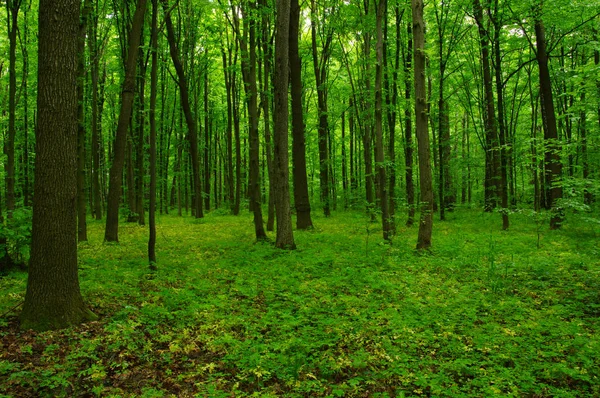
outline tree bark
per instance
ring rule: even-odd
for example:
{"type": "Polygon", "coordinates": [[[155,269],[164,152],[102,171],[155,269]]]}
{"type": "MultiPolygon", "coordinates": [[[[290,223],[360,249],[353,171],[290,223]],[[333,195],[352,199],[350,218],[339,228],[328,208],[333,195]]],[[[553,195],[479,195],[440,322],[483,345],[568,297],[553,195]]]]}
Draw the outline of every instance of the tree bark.
{"type": "Polygon", "coordinates": [[[413,177],[413,152],[412,123],[411,100],[411,94],[412,88],[411,73],[413,52],[412,49],[413,39],[411,22],[407,22],[407,51],[404,63],[405,87],[405,108],[404,112],[405,134],[405,143],[404,147],[405,157],[406,198],[408,211],[406,225],[411,227],[414,223],[415,209],[414,197],[415,193],[413,177]]]}
{"type": "Polygon", "coordinates": [[[171,58],[177,73],[181,104],[183,110],[188,131],[187,138],[190,144],[191,163],[193,182],[194,198],[194,214],[195,218],[203,218],[202,188],[200,176],[198,146],[197,124],[190,106],[188,83],[179,56],[174,29],[168,7],[167,1],[163,0],[163,6],[165,22],[167,29],[167,36],[169,44],[171,58]]]}
{"type": "Polygon", "coordinates": [[[388,194],[388,187],[386,177],[386,171],[383,138],[383,49],[384,44],[383,39],[383,30],[384,14],[386,11],[386,0],[376,0],[376,67],[375,90],[375,134],[376,148],[375,155],[378,184],[380,195],[380,204],[382,220],[383,239],[390,241],[393,235],[392,227],[390,221],[388,194]]]}
{"type": "Polygon", "coordinates": [[[425,250],[431,248],[431,242],[433,222],[433,192],[428,125],[427,99],[425,77],[425,55],[424,40],[425,26],[423,16],[423,9],[424,5],[422,0],[412,0],[412,11],[414,50],[414,85],[415,99],[416,133],[418,145],[419,170],[421,199],[419,228],[417,244],[417,250],[425,250]]]}
{"type": "Polygon", "coordinates": [[[305,128],[302,103],[302,81],[301,77],[302,69],[301,59],[299,55],[299,47],[298,43],[299,33],[299,27],[300,7],[297,0],[291,0],[291,10],[289,40],[289,53],[291,96],[293,151],[292,149],[293,167],[294,199],[297,219],[296,224],[296,229],[308,229],[313,227],[311,216],[311,211],[308,187],[306,164],[305,133],[305,128]]]}
{"type": "Polygon", "coordinates": [[[563,210],[560,206],[559,202],[562,198],[563,194],[561,178],[562,170],[562,165],[560,155],[561,148],[558,138],[550,75],[548,65],[548,55],[546,49],[545,29],[542,20],[538,18],[535,22],[535,29],[537,50],[536,55],[539,71],[540,95],[544,133],[545,149],[544,159],[545,169],[545,184],[547,193],[547,202],[551,208],[550,229],[556,229],[560,228],[564,218],[563,210]]]}
{"type": "Polygon", "coordinates": [[[146,6],[146,0],[138,0],[129,37],[128,50],[125,71],[125,77],[123,84],[121,95],[121,108],[118,120],[117,129],[114,143],[113,160],[109,178],[109,190],[107,204],[107,214],[104,240],[108,242],[118,242],[119,201],[120,203],[122,184],[122,175],[125,158],[125,154],[127,143],[127,136],[135,92],[135,80],[136,76],[138,48],[140,44],[142,28],[146,6]]]}
{"type": "Polygon", "coordinates": [[[156,125],[155,114],[157,95],[157,71],[158,67],[157,46],[157,39],[158,33],[157,28],[158,0],[152,0],[151,40],[150,44],[151,48],[151,70],[150,75],[151,79],[150,84],[150,106],[149,113],[150,135],[150,180],[149,223],[148,257],[150,269],[156,270],[156,223],[155,219],[156,205],[157,170],[156,125]]]}
{"type": "Polygon", "coordinates": [[[289,53],[290,2],[291,0],[278,0],[277,5],[276,34],[275,38],[274,91],[274,156],[273,173],[275,188],[275,203],[277,228],[275,245],[279,248],[286,249],[295,249],[292,227],[289,188],[288,134],[288,113],[289,53]]]}
{"type": "Polygon", "coordinates": [[[38,116],[36,134],[36,152],[31,253],[27,289],[23,309],[20,315],[21,328],[41,330],[63,328],[97,318],[86,307],[80,292],[77,263],[77,215],[76,211],[77,189],[77,58],[80,9],[78,0],[41,0],[39,7],[38,78],[37,101],[38,116]]]}

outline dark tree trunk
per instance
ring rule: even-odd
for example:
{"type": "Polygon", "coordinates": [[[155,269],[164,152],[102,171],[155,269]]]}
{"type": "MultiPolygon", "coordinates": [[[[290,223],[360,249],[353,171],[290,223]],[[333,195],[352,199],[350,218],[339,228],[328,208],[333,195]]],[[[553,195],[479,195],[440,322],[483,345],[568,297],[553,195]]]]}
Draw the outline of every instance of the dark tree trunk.
{"type": "Polygon", "coordinates": [[[5,173],[5,180],[7,217],[12,219],[12,214],[15,209],[15,143],[16,131],[15,127],[16,115],[16,92],[17,88],[16,75],[16,56],[18,23],[18,14],[21,4],[21,0],[6,0],[7,16],[7,24],[9,43],[9,90],[8,103],[9,113],[8,130],[4,146],[4,152],[6,156],[5,173]]]}
{"type": "Polygon", "coordinates": [[[419,169],[421,200],[420,209],[420,216],[417,249],[422,250],[430,249],[431,243],[433,220],[433,191],[432,176],[430,160],[430,150],[428,128],[427,100],[425,82],[425,55],[424,40],[425,26],[423,16],[423,9],[424,5],[422,0],[412,0],[412,11],[414,50],[414,85],[415,99],[416,133],[418,144],[419,169]]]}
{"type": "Polygon", "coordinates": [[[297,0],[291,0],[291,11],[289,37],[289,52],[291,95],[292,121],[293,151],[292,150],[293,165],[294,199],[297,219],[296,226],[297,229],[308,229],[313,227],[311,216],[311,210],[309,197],[306,164],[305,135],[305,129],[302,102],[302,81],[301,77],[302,67],[298,46],[299,32],[299,24],[300,8],[297,0]]]}
{"type": "Polygon", "coordinates": [[[264,226],[260,194],[260,168],[259,153],[260,147],[259,136],[258,93],[256,67],[256,28],[255,15],[248,15],[248,13],[254,11],[256,4],[246,6],[250,9],[241,9],[244,16],[244,30],[243,37],[240,31],[237,10],[233,8],[234,26],[236,30],[242,58],[242,74],[246,96],[246,102],[248,113],[249,135],[249,142],[250,146],[249,151],[249,184],[250,208],[253,213],[256,239],[263,240],[267,238],[264,226]]]}
{"type": "Polygon", "coordinates": [[[107,204],[107,215],[104,241],[110,242],[117,242],[118,238],[119,204],[121,196],[122,182],[122,175],[125,158],[125,154],[127,143],[127,134],[132,111],[135,89],[135,80],[136,76],[138,48],[140,44],[142,28],[146,6],[146,0],[138,0],[129,37],[128,50],[125,71],[125,78],[123,84],[121,95],[121,107],[114,144],[113,161],[110,171],[109,182],[109,188],[107,204]]]}
{"type": "Polygon", "coordinates": [[[99,77],[99,55],[97,49],[97,33],[98,17],[94,12],[92,15],[92,23],[89,27],[88,34],[88,46],[90,50],[92,103],[91,104],[92,113],[91,118],[91,137],[92,169],[91,173],[92,181],[92,200],[93,206],[92,208],[94,217],[97,221],[102,219],[101,193],[100,174],[100,152],[102,149],[100,138],[99,109],[99,95],[98,91],[99,77]]]}
{"type": "Polygon", "coordinates": [[[158,33],[157,28],[158,0],[152,0],[151,40],[150,42],[151,50],[151,63],[150,100],[149,118],[150,130],[150,189],[149,212],[149,229],[148,252],[148,257],[150,269],[156,270],[156,223],[155,219],[156,205],[157,171],[156,125],[155,114],[157,95],[157,71],[158,67],[157,46],[157,39],[158,33]]]}
{"type": "Polygon", "coordinates": [[[405,109],[404,113],[405,131],[405,168],[406,190],[406,195],[408,211],[406,226],[412,226],[414,222],[415,210],[415,191],[413,177],[413,151],[411,98],[412,84],[411,77],[412,61],[413,53],[412,49],[413,39],[411,22],[407,23],[407,51],[404,63],[405,87],[405,109]]]}
{"type": "Polygon", "coordinates": [[[78,229],[78,242],[87,241],[86,204],[85,166],[86,154],[84,105],[84,101],[85,61],[85,41],[87,30],[88,19],[92,4],[90,0],[85,0],[81,13],[79,26],[78,45],[78,69],[77,92],[78,101],[77,114],[78,127],[77,140],[77,207],[78,229]]]}
{"type": "MultiPolygon", "coordinates": [[[[204,183],[205,190],[204,194],[205,206],[207,212],[210,208],[210,155],[209,151],[210,141],[210,120],[208,98],[208,91],[209,87],[208,82],[208,70],[206,70],[204,77],[204,124],[205,122],[204,131],[204,136],[205,140],[204,145],[204,175],[205,185],[204,183]]],[[[217,158],[217,154],[215,152],[215,158],[217,158]]],[[[216,200],[215,205],[216,207],[216,200]]]]}
{"type": "Polygon", "coordinates": [[[274,156],[273,173],[275,189],[275,203],[277,228],[275,245],[279,248],[286,249],[295,249],[294,239],[292,229],[289,188],[288,132],[288,113],[289,53],[290,2],[290,0],[278,0],[277,5],[276,30],[275,45],[274,84],[274,156]]]}
{"type": "Polygon", "coordinates": [[[392,225],[390,221],[388,194],[388,187],[386,177],[386,171],[383,138],[383,47],[384,46],[383,33],[384,14],[386,13],[386,0],[378,0],[376,12],[376,67],[375,90],[375,134],[376,148],[375,155],[378,184],[377,183],[380,193],[380,203],[382,222],[383,238],[390,241],[393,235],[392,225]]]}
{"type": "Polygon", "coordinates": [[[177,73],[181,104],[183,110],[188,131],[187,138],[190,144],[191,164],[193,181],[194,209],[194,214],[195,218],[203,218],[202,187],[200,177],[197,128],[197,124],[191,109],[190,104],[187,79],[184,72],[179,56],[174,29],[166,0],[163,0],[163,7],[171,58],[177,73]]]}
{"type": "Polygon", "coordinates": [[[328,134],[329,134],[327,97],[328,95],[326,81],[330,52],[330,48],[333,37],[333,30],[329,28],[322,44],[321,53],[320,58],[317,51],[316,5],[314,0],[311,0],[311,35],[313,66],[317,91],[317,100],[319,120],[318,129],[318,137],[319,159],[320,181],[321,200],[325,217],[330,215],[329,157],[328,144],[328,134]]]}
{"type": "Polygon", "coordinates": [[[486,28],[483,18],[483,11],[479,0],[474,0],[474,16],[478,26],[481,50],[486,114],[485,119],[485,142],[486,164],[485,168],[486,172],[485,181],[485,211],[492,211],[497,205],[498,199],[500,195],[500,160],[497,124],[495,113],[494,97],[490,63],[489,38],[489,33],[486,28]]]}
{"type": "Polygon", "coordinates": [[[537,49],[536,56],[539,69],[540,95],[544,133],[545,148],[544,163],[545,166],[544,183],[547,193],[547,203],[551,208],[552,213],[550,221],[550,229],[559,229],[564,219],[563,211],[559,202],[562,198],[563,194],[561,178],[562,170],[562,165],[560,155],[561,148],[558,138],[550,75],[548,65],[548,56],[546,49],[545,29],[542,21],[538,18],[535,22],[536,43],[537,49]]]}
{"type": "Polygon", "coordinates": [[[502,24],[499,18],[498,0],[494,0],[495,8],[493,20],[494,27],[493,50],[494,54],[496,91],[498,104],[498,139],[499,149],[498,154],[500,166],[500,179],[499,183],[502,221],[503,226],[503,230],[508,230],[509,226],[508,203],[508,176],[507,159],[509,155],[507,147],[504,105],[504,96],[502,78],[502,62],[500,44],[500,32],[502,24]]]}
{"type": "Polygon", "coordinates": [[[77,187],[77,60],[79,17],[79,1],[67,0],[41,0],[39,7],[38,78],[37,101],[38,117],[36,133],[36,150],[31,253],[26,297],[20,319],[22,329],[48,330],[67,327],[97,318],[86,307],[80,292],[77,263],[77,215],[76,211],[77,187]]]}
{"type": "Polygon", "coordinates": [[[145,80],[147,65],[144,55],[143,43],[144,33],[142,29],[142,41],[139,50],[138,60],[139,64],[138,85],[139,95],[138,93],[137,126],[135,168],[136,173],[135,178],[136,207],[137,219],[139,225],[145,225],[144,192],[144,179],[145,175],[144,162],[144,152],[145,111],[145,80]]]}

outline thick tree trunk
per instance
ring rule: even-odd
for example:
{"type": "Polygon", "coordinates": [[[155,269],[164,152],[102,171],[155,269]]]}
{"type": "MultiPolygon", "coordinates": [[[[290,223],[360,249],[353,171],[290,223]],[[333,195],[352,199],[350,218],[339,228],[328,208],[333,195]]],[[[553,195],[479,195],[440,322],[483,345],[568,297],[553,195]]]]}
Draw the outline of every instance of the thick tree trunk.
{"type": "Polygon", "coordinates": [[[79,16],[79,1],[67,0],[41,0],[39,8],[38,81],[38,123],[36,131],[36,147],[34,203],[31,252],[27,289],[24,306],[20,316],[21,328],[43,330],[62,328],[97,318],[85,306],[79,287],[77,261],[77,215],[76,211],[77,187],[77,59],[79,16]]]}
{"type": "Polygon", "coordinates": [[[299,27],[300,8],[297,0],[291,0],[291,10],[289,40],[289,51],[290,73],[291,95],[293,150],[292,149],[293,167],[294,197],[297,220],[296,225],[296,229],[308,229],[313,227],[311,216],[311,210],[309,197],[306,164],[305,133],[305,128],[302,103],[302,81],[301,77],[302,67],[298,49],[299,27]]]}
{"type": "Polygon", "coordinates": [[[544,159],[545,169],[544,181],[547,192],[547,203],[551,208],[550,229],[559,229],[564,219],[563,211],[559,202],[562,198],[563,194],[561,178],[562,170],[562,166],[560,154],[561,148],[558,138],[550,75],[548,65],[548,55],[546,51],[545,29],[542,21],[538,19],[535,23],[536,42],[537,50],[536,54],[539,71],[540,93],[540,98],[542,106],[542,118],[544,131],[545,151],[544,159]]]}
{"type": "Polygon", "coordinates": [[[194,196],[194,214],[195,218],[203,218],[202,188],[200,176],[198,147],[197,124],[191,109],[190,104],[187,79],[184,72],[183,67],[179,58],[179,52],[177,45],[174,29],[168,7],[167,1],[163,0],[163,7],[165,15],[165,21],[167,29],[167,36],[169,44],[171,58],[177,73],[181,102],[188,131],[187,138],[190,144],[191,162],[194,196]]]}
{"type": "Polygon", "coordinates": [[[425,80],[425,57],[424,40],[425,26],[423,16],[423,9],[424,5],[422,0],[412,0],[412,12],[414,48],[414,85],[415,99],[416,133],[418,144],[419,172],[421,197],[419,229],[417,244],[417,249],[422,250],[430,249],[431,243],[433,220],[433,191],[432,176],[430,160],[430,150],[428,128],[428,119],[425,80]]]}
{"type": "Polygon", "coordinates": [[[275,48],[274,81],[274,154],[273,174],[275,187],[275,201],[277,230],[275,246],[279,248],[286,249],[295,249],[292,227],[289,187],[288,135],[288,118],[289,50],[290,4],[290,0],[278,0],[277,5],[275,48]]]}
{"type": "Polygon", "coordinates": [[[122,175],[125,158],[125,154],[127,143],[127,134],[132,111],[135,89],[135,80],[136,76],[138,48],[140,44],[141,34],[146,6],[146,0],[138,0],[129,37],[128,50],[125,71],[125,78],[123,82],[121,97],[121,107],[114,144],[113,161],[110,171],[109,182],[109,190],[107,204],[107,215],[104,241],[110,242],[117,242],[118,238],[119,204],[121,196],[122,182],[122,175]]]}

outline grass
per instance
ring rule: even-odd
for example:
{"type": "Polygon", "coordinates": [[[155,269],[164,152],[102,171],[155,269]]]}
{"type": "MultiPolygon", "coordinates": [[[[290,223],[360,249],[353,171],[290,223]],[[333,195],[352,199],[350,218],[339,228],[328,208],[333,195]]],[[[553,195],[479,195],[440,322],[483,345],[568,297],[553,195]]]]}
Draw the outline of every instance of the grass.
{"type": "MultiPolygon", "coordinates": [[[[368,223],[362,212],[339,212],[330,218],[315,217],[316,230],[295,232],[298,251],[281,251],[266,243],[254,243],[251,217],[211,213],[201,220],[162,215],[158,219],[158,272],[149,272],[146,257],[147,228],[122,223],[119,244],[102,244],[103,222],[89,221],[89,242],[79,245],[81,291],[100,320],[67,330],[39,333],[18,331],[14,311],[0,318],[0,396],[205,397],[255,396],[288,397],[497,396],[560,397],[600,396],[599,341],[600,289],[598,227],[572,217],[561,231],[550,231],[525,214],[514,214],[510,232],[501,232],[499,215],[457,209],[446,222],[435,222],[432,252],[424,254],[415,253],[416,228],[400,227],[392,245],[382,243],[380,225],[368,223]]],[[[0,279],[0,315],[23,300],[27,275],[15,272],[0,279]]]]}

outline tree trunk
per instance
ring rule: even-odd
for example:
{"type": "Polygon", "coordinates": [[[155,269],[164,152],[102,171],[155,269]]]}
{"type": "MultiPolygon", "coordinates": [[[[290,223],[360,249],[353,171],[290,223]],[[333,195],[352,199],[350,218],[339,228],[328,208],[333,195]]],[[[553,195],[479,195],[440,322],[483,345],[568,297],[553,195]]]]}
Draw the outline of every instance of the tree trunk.
{"type": "Polygon", "coordinates": [[[408,211],[406,226],[412,226],[414,222],[415,210],[415,203],[414,199],[415,192],[413,178],[413,154],[412,123],[411,100],[412,83],[411,78],[412,59],[413,55],[412,47],[413,41],[411,22],[407,22],[407,51],[404,63],[405,87],[405,109],[404,113],[405,131],[405,168],[406,190],[406,195],[408,211]]]}
{"type": "Polygon", "coordinates": [[[427,103],[425,81],[425,57],[424,40],[425,26],[423,16],[423,9],[424,5],[422,0],[412,0],[412,11],[414,50],[414,85],[415,99],[416,133],[418,145],[420,188],[421,196],[419,230],[417,244],[417,249],[422,250],[430,249],[431,243],[433,220],[433,193],[432,176],[430,160],[430,150],[428,128],[428,122],[427,103]]]}
{"type": "Polygon", "coordinates": [[[13,211],[15,210],[15,141],[16,131],[15,127],[16,115],[16,92],[17,88],[16,75],[16,56],[18,23],[18,14],[21,4],[21,0],[7,0],[6,4],[7,10],[7,25],[9,41],[9,96],[8,100],[9,104],[9,116],[8,131],[4,145],[4,152],[6,156],[5,173],[7,219],[11,219],[13,211]]]}
{"type": "Polygon", "coordinates": [[[149,229],[148,252],[148,257],[150,269],[156,270],[156,223],[155,219],[156,203],[157,170],[156,125],[155,114],[157,95],[157,71],[158,67],[157,44],[157,39],[158,33],[157,28],[158,0],[152,0],[151,40],[150,44],[151,48],[151,63],[150,102],[149,118],[150,130],[150,189],[149,212],[149,229]]]}
{"type": "Polygon", "coordinates": [[[390,221],[388,194],[388,187],[386,177],[386,171],[383,138],[383,86],[382,82],[383,78],[383,30],[384,14],[386,11],[386,0],[378,0],[376,11],[376,67],[375,90],[375,133],[376,149],[375,153],[378,184],[377,184],[380,191],[380,203],[382,222],[383,238],[388,241],[392,239],[393,233],[390,221]]]}
{"type": "Polygon", "coordinates": [[[98,16],[92,13],[92,23],[89,27],[88,34],[88,46],[90,50],[92,103],[91,104],[92,111],[91,120],[91,137],[92,167],[91,178],[92,176],[92,191],[93,215],[96,220],[102,220],[101,194],[100,175],[100,152],[102,148],[99,131],[101,127],[99,124],[99,97],[98,93],[99,75],[99,54],[97,50],[97,34],[98,16]]]}
{"type": "Polygon", "coordinates": [[[288,118],[289,50],[290,6],[290,0],[278,0],[277,5],[275,48],[274,81],[274,154],[273,174],[275,189],[275,203],[277,230],[275,246],[279,248],[286,249],[295,249],[294,239],[292,229],[289,188],[288,134],[288,118]]]}
{"type": "Polygon", "coordinates": [[[86,307],[80,292],[77,263],[77,215],[76,211],[77,189],[77,66],[79,16],[79,0],[41,0],[39,7],[38,82],[36,145],[34,204],[31,251],[27,288],[24,305],[20,318],[22,329],[48,330],[67,327],[97,318],[86,307]]]}
{"type": "Polygon", "coordinates": [[[539,69],[540,95],[544,133],[545,149],[544,161],[545,167],[545,186],[548,193],[547,200],[548,204],[551,208],[550,229],[559,229],[564,218],[563,212],[559,202],[563,196],[561,179],[562,169],[562,165],[560,155],[561,148],[558,138],[550,75],[548,65],[548,55],[546,51],[545,29],[542,21],[538,18],[535,22],[536,43],[537,49],[536,56],[539,69]]]}
{"type": "Polygon", "coordinates": [[[123,84],[121,95],[121,107],[114,144],[113,161],[110,171],[109,182],[109,189],[107,205],[107,215],[104,241],[110,242],[118,242],[118,230],[119,204],[121,196],[122,174],[125,158],[125,154],[127,143],[127,134],[132,111],[135,89],[135,80],[136,76],[138,48],[140,44],[142,28],[146,6],[146,0],[138,0],[129,37],[128,50],[125,71],[125,77],[123,84]]]}
{"type": "Polygon", "coordinates": [[[300,8],[297,0],[291,0],[291,11],[289,37],[289,53],[290,73],[292,120],[293,152],[292,150],[293,166],[293,173],[295,208],[297,217],[296,228],[301,230],[312,228],[311,210],[309,197],[306,164],[305,131],[302,102],[302,82],[301,78],[302,66],[298,46],[300,8]]]}
{"type": "Polygon", "coordinates": [[[194,214],[195,218],[203,218],[202,188],[200,177],[197,129],[197,124],[191,109],[190,105],[187,80],[179,56],[175,34],[171,18],[168,8],[167,0],[163,0],[163,4],[164,16],[167,29],[167,36],[169,44],[171,58],[177,73],[181,104],[183,110],[188,131],[187,138],[190,144],[191,162],[193,182],[194,206],[194,214]]]}
{"type": "Polygon", "coordinates": [[[311,0],[311,36],[313,67],[317,91],[317,100],[319,120],[318,129],[318,138],[319,160],[321,200],[325,217],[330,216],[329,156],[328,147],[328,131],[329,127],[328,122],[327,90],[326,81],[330,51],[330,47],[333,36],[333,30],[329,29],[322,45],[321,54],[320,59],[317,50],[317,31],[316,27],[317,23],[315,0],[311,0]]]}
{"type": "Polygon", "coordinates": [[[145,110],[145,90],[146,62],[144,58],[144,45],[143,41],[144,33],[142,30],[142,41],[139,50],[140,52],[138,58],[139,65],[138,84],[139,93],[138,96],[138,112],[137,117],[138,121],[137,128],[135,165],[136,173],[135,181],[136,185],[136,206],[137,220],[139,225],[145,225],[144,192],[144,183],[145,171],[144,152],[145,110]]]}
{"type": "Polygon", "coordinates": [[[492,211],[497,205],[498,199],[500,195],[500,177],[499,146],[497,124],[496,120],[490,62],[489,45],[489,33],[486,28],[483,18],[483,11],[479,0],[473,0],[474,16],[478,26],[481,50],[486,114],[485,119],[485,145],[486,159],[485,196],[485,211],[492,211]]]}

